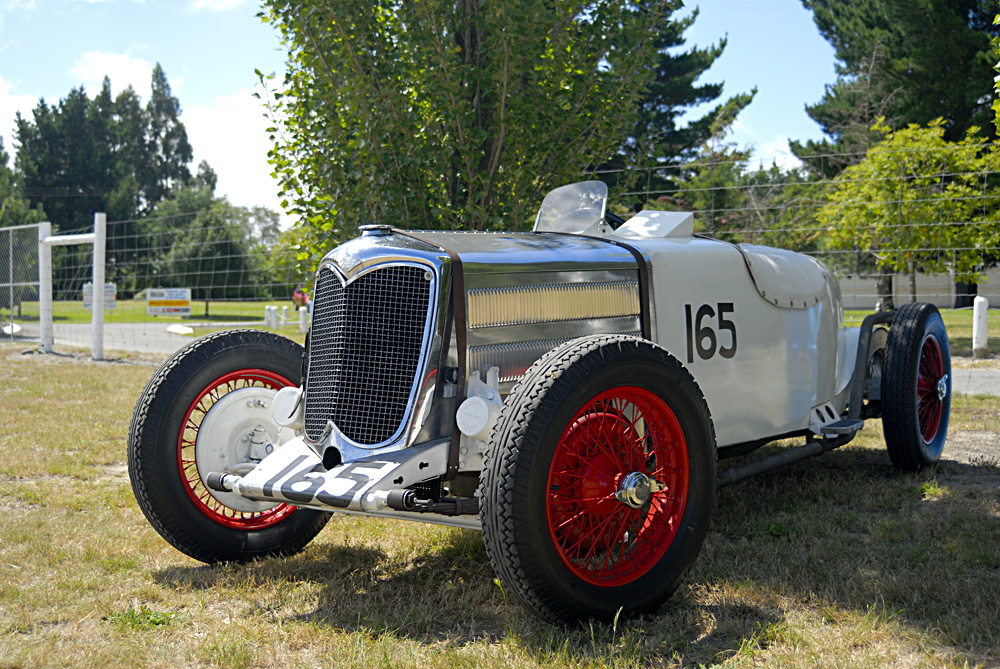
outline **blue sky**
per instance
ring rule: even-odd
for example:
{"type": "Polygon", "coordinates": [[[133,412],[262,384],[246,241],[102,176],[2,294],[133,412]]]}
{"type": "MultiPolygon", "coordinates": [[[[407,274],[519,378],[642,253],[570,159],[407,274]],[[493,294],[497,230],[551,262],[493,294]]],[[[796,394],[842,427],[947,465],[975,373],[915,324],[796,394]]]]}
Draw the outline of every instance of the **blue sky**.
{"type": "MultiPolygon", "coordinates": [[[[156,62],[162,63],[180,104],[197,161],[206,158],[219,175],[219,191],[236,204],[278,207],[275,182],[270,178],[265,154],[269,148],[261,104],[251,95],[257,83],[255,68],[267,73],[282,70],[284,58],[276,32],[257,18],[258,3],[252,0],[0,0],[0,135],[10,153],[14,112],[29,114],[40,96],[53,103],[79,84],[96,93],[105,74],[116,92],[129,84],[148,99],[150,71],[156,62]]],[[[821,98],[824,85],[835,80],[832,49],[818,34],[811,17],[798,0],[703,0],[700,4],[688,3],[688,11],[697,6],[701,14],[686,34],[689,44],[708,45],[728,36],[726,51],[702,80],[725,83],[725,96],[758,87],[757,99],[740,115],[730,139],[742,146],[754,146],[756,160],[788,162],[787,139],[819,139],[821,131],[804,112],[804,106],[821,98]]]]}

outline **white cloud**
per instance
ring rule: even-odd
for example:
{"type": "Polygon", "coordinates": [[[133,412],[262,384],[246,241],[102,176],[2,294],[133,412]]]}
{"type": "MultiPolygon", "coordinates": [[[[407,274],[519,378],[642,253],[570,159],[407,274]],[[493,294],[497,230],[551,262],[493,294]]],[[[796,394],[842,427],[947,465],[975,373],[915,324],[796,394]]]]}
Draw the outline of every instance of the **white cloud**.
{"type": "Polygon", "coordinates": [[[232,203],[241,206],[261,205],[280,212],[277,182],[270,176],[271,168],[267,161],[267,152],[272,146],[265,129],[271,124],[263,115],[266,110],[250,89],[242,89],[232,94],[217,98],[211,105],[196,105],[184,108],[181,119],[186,128],[194,154],[193,169],[202,160],[207,160],[218,176],[217,194],[227,196],[232,203]]]}
{"type": "Polygon", "coordinates": [[[234,8],[244,3],[247,0],[193,0],[190,7],[194,11],[204,10],[217,11],[222,11],[234,8]]]}
{"type": "Polygon", "coordinates": [[[754,149],[754,158],[759,161],[760,165],[766,168],[775,163],[781,170],[788,170],[802,165],[801,161],[791,152],[787,138],[776,137],[771,140],[758,145],[754,149]]]}
{"type": "Polygon", "coordinates": [[[87,89],[89,95],[94,96],[100,90],[105,75],[110,78],[113,95],[116,95],[130,85],[146,101],[150,96],[153,65],[144,59],[132,57],[129,53],[119,54],[95,51],[82,54],[70,70],[87,89]]]}
{"type": "Polygon", "coordinates": [[[0,76],[0,135],[3,139],[4,150],[11,156],[11,164],[15,153],[13,145],[13,131],[15,116],[19,110],[23,117],[31,118],[31,111],[38,102],[38,97],[33,95],[13,94],[11,85],[0,76]]]}

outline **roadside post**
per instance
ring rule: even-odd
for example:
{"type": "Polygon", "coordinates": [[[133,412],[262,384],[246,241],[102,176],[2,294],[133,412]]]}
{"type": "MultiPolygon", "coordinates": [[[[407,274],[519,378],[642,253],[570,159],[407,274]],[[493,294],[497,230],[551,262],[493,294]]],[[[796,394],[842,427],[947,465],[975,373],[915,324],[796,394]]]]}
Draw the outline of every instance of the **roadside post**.
{"type": "Polygon", "coordinates": [[[987,298],[978,295],[974,300],[973,309],[973,354],[974,358],[981,358],[986,357],[988,341],[988,308],[989,304],[987,298]]]}

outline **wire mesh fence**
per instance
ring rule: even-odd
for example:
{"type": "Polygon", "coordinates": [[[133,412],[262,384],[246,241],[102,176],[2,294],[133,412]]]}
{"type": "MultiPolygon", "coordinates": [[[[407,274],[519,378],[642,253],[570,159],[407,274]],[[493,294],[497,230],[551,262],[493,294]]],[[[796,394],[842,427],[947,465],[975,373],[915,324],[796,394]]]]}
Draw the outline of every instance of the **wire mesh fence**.
{"type": "MultiPolygon", "coordinates": [[[[948,158],[911,151],[900,155],[899,167],[834,179],[818,178],[804,170],[751,169],[742,161],[719,160],[596,175],[612,186],[611,210],[625,216],[641,208],[692,211],[697,233],[733,244],[763,244],[810,254],[828,265],[838,280],[846,309],[867,310],[915,300],[931,302],[942,308],[963,308],[978,294],[1000,306],[1000,171],[987,161],[967,169],[951,169],[948,158]]],[[[167,355],[200,334],[231,327],[276,327],[294,337],[299,330],[299,306],[306,306],[320,250],[298,248],[296,235],[281,231],[273,219],[246,217],[236,220],[220,211],[202,211],[107,223],[106,281],[113,285],[115,299],[106,302],[105,348],[167,355]],[[158,302],[170,292],[175,309],[158,302]]],[[[38,315],[37,235],[36,228],[0,229],[0,313],[8,329],[29,333],[38,315]]],[[[54,330],[57,345],[89,347],[91,314],[84,305],[83,286],[91,280],[92,250],[89,246],[53,248],[54,330]]]]}
{"type": "MultiPolygon", "coordinates": [[[[175,215],[107,222],[105,281],[104,347],[109,350],[142,352],[163,355],[177,350],[196,336],[231,327],[268,327],[280,329],[293,336],[301,330],[298,307],[308,305],[309,259],[300,259],[298,250],[277,242],[278,230],[261,231],[253,222],[202,211],[175,215]],[[276,314],[273,320],[264,315],[269,305],[276,314]]],[[[91,344],[92,246],[59,246],[52,249],[53,324],[56,346],[87,348],[91,344]]],[[[86,233],[88,229],[58,230],[59,235],[86,233]]],[[[25,308],[37,319],[37,303],[27,303],[25,308]]]]}
{"type": "Polygon", "coordinates": [[[37,305],[39,282],[37,258],[38,225],[14,226],[0,229],[0,341],[34,341],[38,339],[37,315],[32,320],[30,305],[37,305]]]}
{"type": "Polygon", "coordinates": [[[750,169],[744,160],[702,160],[680,166],[660,166],[632,172],[614,171],[597,174],[600,179],[624,184],[622,198],[646,208],[693,211],[696,232],[736,244],[763,244],[810,254],[827,264],[838,279],[847,309],[871,309],[916,300],[930,302],[941,308],[970,307],[975,295],[983,295],[1000,305],[1000,177],[997,148],[986,144],[888,148],[862,155],[819,156],[820,167],[750,169]],[[833,178],[821,177],[827,158],[853,166],[833,178]]]}

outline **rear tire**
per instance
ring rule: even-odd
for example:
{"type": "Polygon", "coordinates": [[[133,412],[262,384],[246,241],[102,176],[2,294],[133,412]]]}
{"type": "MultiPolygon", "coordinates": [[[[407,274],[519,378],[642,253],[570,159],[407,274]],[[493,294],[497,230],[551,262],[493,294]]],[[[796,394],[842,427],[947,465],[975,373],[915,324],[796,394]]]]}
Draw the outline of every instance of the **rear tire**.
{"type": "Polygon", "coordinates": [[[883,430],[888,451],[894,466],[903,471],[918,471],[939,462],[946,437],[950,414],[951,386],[950,350],[945,326],[936,306],[925,303],[909,303],[899,309],[890,327],[881,388],[883,430]]]}
{"type": "Polygon", "coordinates": [[[508,397],[491,438],[483,474],[481,519],[486,550],[505,590],[542,619],[563,623],[591,617],[606,619],[656,610],[676,589],[698,554],[707,531],[715,493],[715,438],[707,406],[692,376],[664,350],[638,338],[602,335],[580,338],[554,349],[528,370],[508,397]]]}
{"type": "Polygon", "coordinates": [[[146,385],[134,409],[128,440],[128,468],[133,491],[143,513],[157,531],[178,550],[201,562],[239,561],[300,551],[324,526],[330,515],[325,512],[249,500],[232,493],[210,491],[201,480],[221,462],[238,464],[251,447],[242,438],[260,424],[269,438],[274,438],[279,429],[270,416],[270,399],[280,388],[301,383],[302,346],[275,334],[252,330],[234,330],[209,335],[190,344],[165,362],[146,385]]]}

